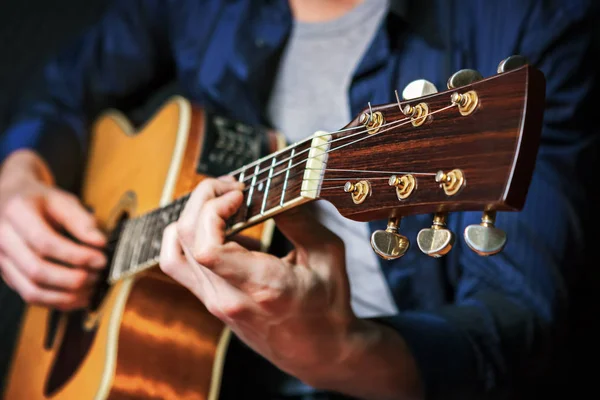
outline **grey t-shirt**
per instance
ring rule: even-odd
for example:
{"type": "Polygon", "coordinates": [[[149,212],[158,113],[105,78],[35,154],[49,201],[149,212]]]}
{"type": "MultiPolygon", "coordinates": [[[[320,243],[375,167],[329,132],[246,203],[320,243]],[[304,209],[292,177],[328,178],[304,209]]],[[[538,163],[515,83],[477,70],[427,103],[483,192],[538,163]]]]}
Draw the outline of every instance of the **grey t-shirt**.
{"type": "MultiPolygon", "coordinates": [[[[352,76],[387,12],[388,0],[366,0],[339,18],[318,23],[295,22],[281,62],[272,95],[268,105],[268,114],[274,126],[285,135],[289,142],[300,141],[318,130],[337,131],[351,120],[348,92],[352,76]]],[[[345,241],[347,268],[351,286],[353,310],[361,317],[369,317],[395,314],[397,310],[377,259],[370,246],[368,224],[352,221],[341,216],[333,205],[325,201],[317,201],[315,207],[321,222],[345,241]]]]}

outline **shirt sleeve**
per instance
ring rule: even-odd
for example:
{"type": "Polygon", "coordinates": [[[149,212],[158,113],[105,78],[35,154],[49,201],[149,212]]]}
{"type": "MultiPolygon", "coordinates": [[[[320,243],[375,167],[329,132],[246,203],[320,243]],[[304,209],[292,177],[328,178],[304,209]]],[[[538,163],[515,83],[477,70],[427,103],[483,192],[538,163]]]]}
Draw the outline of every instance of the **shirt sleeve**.
{"type": "Polygon", "coordinates": [[[597,73],[599,66],[592,53],[592,25],[598,11],[574,1],[550,17],[535,8],[525,26],[518,53],[524,55],[545,74],[547,99],[541,145],[526,204],[521,212],[498,212],[496,225],[507,233],[508,241],[504,251],[492,257],[480,257],[467,248],[461,235],[467,225],[480,223],[481,212],[469,212],[450,215],[451,227],[458,237],[450,257],[459,264],[460,277],[456,281],[454,302],[434,312],[405,312],[379,320],[397,330],[407,342],[421,372],[428,399],[480,399],[518,385],[528,376],[536,376],[548,362],[549,351],[559,336],[568,306],[568,287],[575,279],[583,259],[586,222],[592,220],[586,191],[598,167],[594,153],[597,149],[598,136],[593,125],[593,94],[598,92],[597,73]]]}
{"type": "Polygon", "coordinates": [[[23,148],[33,149],[41,155],[49,165],[59,185],[66,188],[73,188],[77,183],[85,157],[89,125],[98,114],[106,108],[131,109],[167,81],[173,72],[173,58],[168,40],[166,2],[158,0],[129,0],[114,2],[99,22],[93,26],[47,63],[35,83],[30,85],[29,94],[20,99],[12,124],[0,137],[0,161],[13,151],[23,148]]]}

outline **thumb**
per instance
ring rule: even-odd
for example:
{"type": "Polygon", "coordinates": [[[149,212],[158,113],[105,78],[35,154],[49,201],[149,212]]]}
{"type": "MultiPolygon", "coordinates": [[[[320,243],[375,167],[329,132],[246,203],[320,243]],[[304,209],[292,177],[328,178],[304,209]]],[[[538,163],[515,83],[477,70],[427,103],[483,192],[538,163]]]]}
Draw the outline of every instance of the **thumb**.
{"type": "Polygon", "coordinates": [[[71,195],[61,191],[53,190],[46,198],[46,210],[50,218],[64,228],[70,234],[80,241],[93,246],[101,247],[106,244],[106,239],[104,235],[98,228],[95,220],[92,214],[85,209],[78,199],[71,195]]]}

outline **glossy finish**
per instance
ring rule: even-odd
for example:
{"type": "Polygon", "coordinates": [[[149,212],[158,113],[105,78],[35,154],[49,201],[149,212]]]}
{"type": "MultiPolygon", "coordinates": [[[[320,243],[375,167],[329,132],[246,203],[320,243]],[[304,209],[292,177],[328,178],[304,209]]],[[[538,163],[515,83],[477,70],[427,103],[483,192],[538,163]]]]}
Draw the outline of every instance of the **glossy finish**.
{"type": "Polygon", "coordinates": [[[483,79],[483,77],[478,71],[470,69],[461,69],[453,74],[447,81],[447,88],[452,89],[457,88],[471,84],[475,82],[483,79]]]}
{"type": "Polygon", "coordinates": [[[447,215],[443,213],[437,213],[434,217],[432,227],[423,229],[417,234],[417,243],[419,248],[423,253],[436,258],[447,254],[452,248],[455,242],[455,234],[450,230],[446,226],[447,215]]]}
{"type": "Polygon", "coordinates": [[[427,80],[423,79],[419,79],[411,82],[406,86],[402,92],[402,98],[405,100],[410,100],[429,95],[433,94],[438,92],[438,91],[434,84],[427,80]]]}
{"type": "Polygon", "coordinates": [[[377,230],[372,233],[370,242],[372,248],[377,255],[386,260],[392,260],[402,257],[408,250],[410,246],[410,242],[406,236],[402,235],[398,232],[400,220],[396,218],[391,218],[388,222],[386,230],[377,230]]]}
{"type": "MultiPolygon", "coordinates": [[[[95,335],[87,352],[70,378],[49,397],[43,394],[54,360],[62,360],[57,351],[64,341],[67,318],[61,318],[53,345],[48,350],[43,347],[50,311],[41,307],[29,306],[25,314],[18,343],[7,384],[5,400],[58,399],[62,400],[115,399],[211,399],[217,396],[224,346],[218,347],[220,340],[228,337],[222,323],[206,311],[198,299],[155,268],[118,282],[110,288],[99,308],[95,335]]],[[[133,131],[124,117],[115,113],[108,114],[99,120],[94,129],[83,193],[84,203],[92,207],[102,227],[108,232],[115,222],[115,209],[126,192],[136,194],[131,216],[138,215],[160,205],[176,145],[176,132],[182,121],[182,108],[192,115],[188,126],[184,126],[188,138],[181,165],[171,199],[187,193],[204,177],[195,173],[195,165],[202,142],[202,111],[194,110],[183,98],[167,103],[139,133],[133,131]]],[[[248,243],[264,244],[263,225],[258,225],[245,233],[248,243]]],[[[66,354],[76,354],[69,347],[79,342],[71,338],[66,344],[66,354]]],[[[83,334],[79,323],[73,333],[83,334]]]]}
{"type": "Polygon", "coordinates": [[[466,227],[464,233],[464,238],[469,248],[479,255],[484,256],[489,256],[494,255],[502,251],[506,244],[507,240],[507,236],[505,232],[499,229],[494,226],[496,214],[496,211],[487,211],[483,213],[480,225],[473,224],[466,227]]]}
{"type": "Polygon", "coordinates": [[[528,60],[524,56],[518,55],[515,55],[508,57],[500,62],[497,69],[497,73],[502,73],[510,71],[521,67],[528,64],[528,60]]]}
{"type": "MultiPolygon", "coordinates": [[[[393,215],[398,216],[446,211],[491,209],[517,211],[523,206],[531,177],[539,143],[545,95],[544,76],[537,70],[529,66],[489,78],[456,90],[447,91],[401,104],[428,103],[431,115],[425,124],[415,127],[403,115],[396,103],[372,108],[383,113],[388,126],[382,127],[379,133],[367,136],[358,129],[335,134],[329,154],[319,197],[331,202],[345,217],[362,221],[386,219],[393,215]],[[348,180],[369,180],[372,194],[361,204],[355,204],[347,193],[337,188],[341,177],[348,180]],[[478,108],[469,116],[461,116],[456,106],[451,106],[450,97],[453,92],[465,92],[471,90],[476,91],[480,100],[478,108]],[[454,195],[448,196],[436,180],[436,172],[460,169],[464,175],[465,185],[454,195]],[[395,188],[388,185],[390,176],[412,173],[418,181],[417,187],[408,198],[399,201],[395,188]]],[[[356,118],[348,127],[360,127],[356,118]]]]}
{"type": "Polygon", "coordinates": [[[160,271],[155,269],[137,280],[127,302],[120,328],[117,365],[109,399],[206,399],[210,391],[213,374],[213,368],[219,339],[223,333],[223,323],[208,313],[195,296],[175,282],[167,280],[160,271]]]}

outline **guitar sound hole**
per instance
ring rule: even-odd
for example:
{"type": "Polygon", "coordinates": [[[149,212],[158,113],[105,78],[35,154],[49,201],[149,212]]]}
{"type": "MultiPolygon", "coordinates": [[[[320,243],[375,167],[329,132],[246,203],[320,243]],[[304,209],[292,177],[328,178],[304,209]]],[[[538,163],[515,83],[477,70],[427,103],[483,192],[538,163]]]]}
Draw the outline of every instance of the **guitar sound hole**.
{"type": "MultiPolygon", "coordinates": [[[[86,321],[90,313],[98,310],[104,299],[110,287],[107,280],[110,268],[106,267],[102,272],[102,276],[91,299],[89,308],[84,310],[78,310],[67,313],[52,312],[47,325],[46,339],[46,345],[52,347],[57,328],[57,324],[61,313],[67,319],[66,327],[58,350],[55,355],[50,372],[44,386],[44,395],[48,397],[57,392],[76,372],[91,348],[97,332],[97,325],[86,326],[86,321]]],[[[108,262],[110,267],[118,241],[121,230],[127,216],[124,215],[109,236],[105,252],[108,262]]]]}
{"type": "Polygon", "coordinates": [[[61,311],[53,310],[48,314],[47,329],[44,344],[45,349],[48,350],[52,349],[54,346],[54,342],[58,329],[59,323],[62,315],[61,311]]]}

